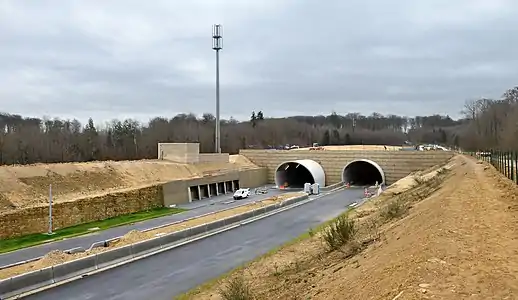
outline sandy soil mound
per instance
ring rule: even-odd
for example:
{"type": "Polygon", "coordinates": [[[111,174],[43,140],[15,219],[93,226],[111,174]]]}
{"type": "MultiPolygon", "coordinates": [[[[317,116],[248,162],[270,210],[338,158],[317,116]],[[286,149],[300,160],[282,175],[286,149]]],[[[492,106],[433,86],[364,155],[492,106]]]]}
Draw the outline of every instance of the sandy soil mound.
{"type": "Polygon", "coordinates": [[[120,190],[143,187],[149,185],[172,180],[206,176],[243,168],[251,168],[256,166],[243,157],[231,156],[231,161],[227,163],[208,163],[188,165],[156,160],[124,161],[114,161],[79,163],[37,164],[22,166],[0,166],[0,210],[7,210],[35,205],[48,202],[49,186],[52,183],[53,200],[57,202],[66,201],[97,195],[120,190]]]}
{"type": "MultiPolygon", "coordinates": [[[[232,276],[242,276],[258,299],[387,299],[391,300],[426,299],[518,299],[518,241],[515,236],[518,222],[518,189],[516,185],[502,176],[492,167],[465,157],[458,156],[453,159],[455,165],[450,172],[440,172],[446,179],[442,184],[437,180],[440,189],[428,195],[414,187],[401,194],[411,201],[407,212],[398,218],[386,221],[377,227],[368,228],[369,220],[378,220],[376,213],[395,199],[387,194],[359,209],[355,215],[365,212],[358,221],[364,232],[376,237],[358,252],[344,251],[327,252],[323,248],[321,238],[317,235],[298,243],[285,247],[275,254],[259,259],[232,276]]],[[[218,281],[212,288],[206,288],[193,295],[191,299],[220,299],[218,290],[227,279],[218,281]]]]}

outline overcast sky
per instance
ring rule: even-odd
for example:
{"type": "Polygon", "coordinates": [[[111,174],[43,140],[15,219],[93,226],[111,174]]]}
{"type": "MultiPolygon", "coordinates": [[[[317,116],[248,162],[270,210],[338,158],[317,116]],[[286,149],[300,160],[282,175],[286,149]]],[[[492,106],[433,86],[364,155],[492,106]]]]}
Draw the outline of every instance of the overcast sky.
{"type": "Polygon", "coordinates": [[[154,116],[171,117],[178,113],[215,112],[215,54],[211,47],[211,25],[220,22],[224,27],[224,48],[221,53],[221,116],[247,119],[252,110],[262,110],[266,116],[307,115],[354,112],[411,115],[439,113],[457,117],[465,99],[483,96],[498,97],[508,88],[518,84],[518,0],[512,0],[286,0],[144,0],[0,0],[0,110],[30,116],[54,116],[84,120],[91,116],[96,120],[130,117],[145,121],[154,116]]]}

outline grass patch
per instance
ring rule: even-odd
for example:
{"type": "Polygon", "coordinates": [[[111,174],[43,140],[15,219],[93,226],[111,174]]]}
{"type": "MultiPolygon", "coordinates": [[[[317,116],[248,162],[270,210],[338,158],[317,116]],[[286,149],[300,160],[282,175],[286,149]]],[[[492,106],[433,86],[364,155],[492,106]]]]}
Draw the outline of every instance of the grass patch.
{"type": "Polygon", "coordinates": [[[381,211],[381,217],[386,220],[390,220],[399,218],[406,214],[408,212],[408,208],[405,204],[401,199],[396,199],[392,201],[381,211]]]}
{"type": "Polygon", "coordinates": [[[354,219],[349,219],[348,215],[341,215],[335,219],[323,229],[322,234],[323,240],[331,252],[332,251],[337,250],[348,243],[353,240],[358,230],[354,219]]]}
{"type": "Polygon", "coordinates": [[[78,236],[111,228],[126,225],[132,223],[160,217],[178,213],[185,211],[184,209],[174,208],[166,208],[162,207],[154,209],[120,216],[78,225],[56,230],[53,235],[44,234],[40,233],[27,235],[8,239],[0,240],[0,253],[4,253],[41,244],[78,236]],[[87,230],[98,227],[99,229],[95,231],[87,230]]]}
{"type": "Polygon", "coordinates": [[[254,299],[251,289],[248,283],[245,279],[243,275],[241,275],[230,279],[228,282],[219,289],[219,294],[223,300],[250,300],[254,299]]]}

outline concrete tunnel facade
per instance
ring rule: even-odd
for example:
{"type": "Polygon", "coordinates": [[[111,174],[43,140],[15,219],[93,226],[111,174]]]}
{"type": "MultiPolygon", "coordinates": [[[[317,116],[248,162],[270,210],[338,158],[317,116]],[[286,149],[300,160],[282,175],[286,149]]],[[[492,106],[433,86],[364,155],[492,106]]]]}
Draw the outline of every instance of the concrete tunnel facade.
{"type": "Polygon", "coordinates": [[[301,160],[287,161],[280,164],[275,171],[275,185],[278,187],[282,186],[296,188],[303,188],[305,183],[318,183],[321,187],[325,187],[325,172],[321,165],[313,160],[307,159],[301,160]]]}
{"type": "Polygon", "coordinates": [[[367,159],[357,159],[350,162],[343,168],[342,175],[342,182],[346,183],[350,183],[351,185],[364,186],[371,186],[378,182],[378,184],[385,184],[385,174],[382,168],[375,162],[371,160],[367,159]]]}

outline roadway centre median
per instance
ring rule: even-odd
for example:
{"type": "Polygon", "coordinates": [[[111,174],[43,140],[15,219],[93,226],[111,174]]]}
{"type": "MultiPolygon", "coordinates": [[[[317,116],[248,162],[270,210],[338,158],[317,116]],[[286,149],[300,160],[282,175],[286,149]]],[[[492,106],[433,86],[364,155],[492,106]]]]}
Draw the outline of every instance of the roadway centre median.
{"type": "Polygon", "coordinates": [[[128,260],[132,260],[160,249],[168,248],[176,243],[188,241],[187,239],[205,234],[243,221],[308,198],[307,194],[300,192],[296,193],[288,193],[223,211],[217,212],[168,225],[150,229],[146,232],[132,231],[122,237],[99,243],[107,247],[95,247],[85,251],[69,254],[59,251],[54,251],[35,261],[0,270],[0,295],[6,297],[14,296],[28,291],[90,273],[128,260]]]}

